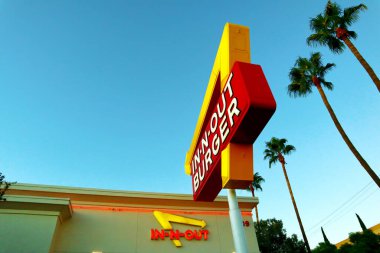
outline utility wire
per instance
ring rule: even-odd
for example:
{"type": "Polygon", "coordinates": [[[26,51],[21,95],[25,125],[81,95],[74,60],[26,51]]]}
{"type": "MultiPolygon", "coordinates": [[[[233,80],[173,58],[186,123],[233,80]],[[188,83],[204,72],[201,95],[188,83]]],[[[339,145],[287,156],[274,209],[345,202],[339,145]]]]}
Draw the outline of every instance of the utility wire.
{"type": "Polygon", "coordinates": [[[362,197],[359,194],[363,192],[363,191],[367,191],[369,188],[373,183],[371,180],[370,182],[357,192],[351,197],[349,198],[331,213],[325,217],[308,229],[306,230],[309,231],[309,232],[317,228],[319,229],[319,228],[322,223],[326,224],[328,223],[324,223],[325,221],[335,214],[340,212],[342,210],[340,209],[345,209],[347,205],[352,205],[352,204],[358,197],[362,197]]]}
{"type": "MultiPolygon", "coordinates": [[[[350,206],[348,206],[344,209],[339,212],[333,216],[331,218],[321,225],[325,227],[331,223],[335,223],[336,222],[347,215],[349,213],[353,210],[352,209],[359,205],[366,200],[379,191],[378,190],[376,187],[376,189],[372,189],[374,190],[365,195],[364,194],[361,196],[365,196],[361,199],[358,199],[358,198],[353,201],[350,206]]],[[[313,229],[313,232],[310,232],[310,235],[314,234],[318,232],[319,232],[319,227],[317,227],[313,229]]]]}
{"type": "Polygon", "coordinates": [[[375,193],[379,190],[376,187],[376,189],[368,194],[361,200],[356,199],[356,202],[358,203],[353,204],[355,203],[351,204],[354,206],[352,208],[348,210],[343,214],[336,217],[330,219],[330,220],[323,224],[323,225],[327,225],[333,221],[335,222],[339,220],[351,211],[352,211],[353,208],[359,205],[363,202],[369,198],[375,193]]]}

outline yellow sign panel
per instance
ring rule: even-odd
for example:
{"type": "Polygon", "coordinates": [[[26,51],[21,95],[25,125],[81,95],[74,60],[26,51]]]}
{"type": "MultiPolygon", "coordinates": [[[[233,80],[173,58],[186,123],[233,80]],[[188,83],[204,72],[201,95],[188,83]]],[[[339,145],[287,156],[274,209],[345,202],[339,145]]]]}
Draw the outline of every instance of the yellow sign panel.
{"type": "MultiPolygon", "coordinates": [[[[236,61],[250,63],[250,51],[249,28],[244,26],[227,23],[225,26],[216,56],[208,84],[206,92],[198,119],[190,147],[186,155],[185,166],[185,173],[191,175],[191,159],[193,158],[200,135],[206,119],[206,115],[214,94],[219,94],[227,80],[233,65],[236,61]]],[[[222,153],[221,160],[221,164],[222,168],[221,175],[224,188],[245,188],[248,184],[246,183],[253,180],[253,162],[252,144],[234,144],[230,143],[222,153]],[[231,156],[231,154],[236,154],[243,151],[244,156],[231,156]],[[234,167],[234,172],[230,168],[237,165],[240,167],[234,167]]]]}

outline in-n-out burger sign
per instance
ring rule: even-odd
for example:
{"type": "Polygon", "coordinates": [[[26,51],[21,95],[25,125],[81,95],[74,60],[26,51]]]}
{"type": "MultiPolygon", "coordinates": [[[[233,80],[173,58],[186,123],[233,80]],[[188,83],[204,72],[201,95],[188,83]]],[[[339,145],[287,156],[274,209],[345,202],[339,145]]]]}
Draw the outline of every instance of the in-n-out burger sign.
{"type": "Polygon", "coordinates": [[[209,236],[209,232],[207,229],[203,229],[206,227],[206,222],[203,220],[194,219],[171,214],[158,211],[154,211],[153,213],[155,217],[162,227],[164,229],[151,229],[151,240],[164,240],[167,238],[171,240],[176,247],[180,247],[183,245],[180,241],[181,238],[185,238],[187,240],[195,240],[199,241],[202,240],[207,241],[209,236]],[[200,227],[202,229],[188,229],[184,231],[176,230],[173,229],[171,223],[177,223],[200,227]]]}
{"type": "Polygon", "coordinates": [[[235,87],[232,86],[232,80],[234,76],[233,71],[231,73],[217,103],[214,107],[210,118],[206,125],[206,127],[203,132],[201,140],[199,141],[194,155],[191,164],[193,183],[193,188],[194,192],[197,192],[200,185],[207,177],[209,173],[211,173],[219,161],[221,152],[229,142],[234,131],[236,131],[237,121],[242,118],[241,111],[242,106],[238,99],[234,93],[235,87]]]}
{"type": "Polygon", "coordinates": [[[253,143],[265,126],[275,111],[276,104],[267,82],[260,66],[251,64],[250,53],[249,28],[244,26],[227,23],[224,28],[200,112],[191,143],[185,159],[185,173],[192,176],[193,198],[197,201],[213,201],[223,187],[231,189],[246,189],[253,179],[253,143]]]}
{"type": "Polygon", "coordinates": [[[201,132],[190,164],[191,168],[193,191],[194,200],[213,201],[221,189],[220,166],[221,152],[230,142],[246,144],[252,144],[258,136],[275,111],[276,104],[263,72],[260,66],[248,63],[236,62],[233,67],[226,83],[216,103],[208,108],[206,120],[201,132]]]}

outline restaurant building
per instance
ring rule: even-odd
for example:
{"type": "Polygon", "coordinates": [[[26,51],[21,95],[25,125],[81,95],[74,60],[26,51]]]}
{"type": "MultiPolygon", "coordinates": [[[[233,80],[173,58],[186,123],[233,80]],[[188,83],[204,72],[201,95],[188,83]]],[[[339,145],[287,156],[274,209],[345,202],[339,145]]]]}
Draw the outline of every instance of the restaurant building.
{"type": "MultiPolygon", "coordinates": [[[[197,252],[218,253],[234,253],[234,247],[229,217],[227,197],[217,197],[214,202],[197,202],[193,201],[192,195],[176,194],[169,194],[93,189],[55,186],[24,184],[17,183],[6,192],[6,202],[0,202],[0,253],[140,253],[164,252],[169,253],[193,253],[197,252]]],[[[258,204],[258,198],[238,198],[239,206],[242,214],[245,234],[250,253],[259,253],[257,241],[252,219],[252,208],[258,204]]]]}

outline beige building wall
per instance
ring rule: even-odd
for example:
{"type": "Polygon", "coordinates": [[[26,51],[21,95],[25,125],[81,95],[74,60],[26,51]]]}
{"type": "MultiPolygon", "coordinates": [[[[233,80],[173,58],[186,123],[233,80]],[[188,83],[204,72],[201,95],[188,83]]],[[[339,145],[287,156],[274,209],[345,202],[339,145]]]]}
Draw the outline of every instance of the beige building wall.
{"type": "MultiPolygon", "coordinates": [[[[7,192],[7,201],[0,204],[0,224],[6,224],[0,227],[1,240],[6,241],[6,247],[0,247],[0,252],[23,252],[88,253],[96,252],[113,253],[129,252],[133,253],[168,252],[184,252],[230,253],[234,252],[234,248],[228,212],[227,198],[220,197],[211,203],[192,201],[192,196],[188,195],[146,193],[134,192],[47,186],[23,184],[17,184],[7,192]],[[207,225],[204,229],[209,231],[208,240],[188,240],[181,238],[182,247],[176,247],[168,237],[163,240],[151,240],[151,229],[163,229],[153,214],[154,210],[185,217],[205,221],[207,225]]],[[[250,225],[244,227],[248,244],[249,252],[255,253],[259,252],[252,220],[251,210],[258,203],[257,199],[247,198],[239,198],[239,205],[243,215],[243,220],[248,221],[250,225]]],[[[198,230],[202,228],[186,224],[172,223],[173,229],[183,232],[187,230],[198,230]]]]}
{"type": "Polygon", "coordinates": [[[0,202],[0,252],[8,253],[53,252],[56,232],[62,222],[70,217],[71,212],[69,199],[62,199],[43,197],[21,196],[6,196],[7,202],[0,202]]]}
{"type": "Polygon", "coordinates": [[[9,212],[0,212],[0,221],[1,227],[0,242],[1,240],[0,249],[1,252],[16,252],[20,253],[25,252],[25,253],[32,252],[49,252],[52,242],[57,221],[57,216],[53,214],[36,212],[18,212],[13,210],[9,212]],[[14,238],[14,240],[10,240],[7,238],[14,238]]]}

